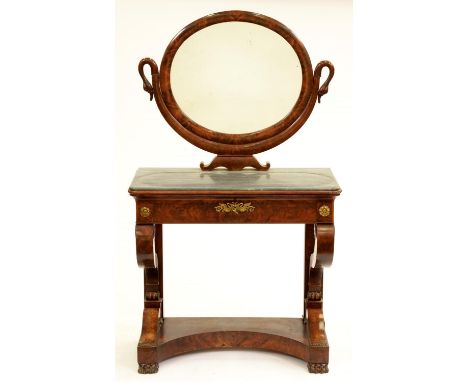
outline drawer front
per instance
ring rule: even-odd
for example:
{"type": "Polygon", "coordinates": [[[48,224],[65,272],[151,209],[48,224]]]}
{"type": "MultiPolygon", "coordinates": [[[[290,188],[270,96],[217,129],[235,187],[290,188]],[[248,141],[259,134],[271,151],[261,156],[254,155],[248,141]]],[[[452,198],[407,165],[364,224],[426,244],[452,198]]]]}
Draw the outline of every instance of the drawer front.
{"type": "Polygon", "coordinates": [[[333,222],[333,200],[289,200],[267,199],[235,199],[204,199],[194,200],[180,199],[146,200],[137,201],[137,223],[143,224],[152,223],[306,223],[323,222],[329,223],[333,222]]]}

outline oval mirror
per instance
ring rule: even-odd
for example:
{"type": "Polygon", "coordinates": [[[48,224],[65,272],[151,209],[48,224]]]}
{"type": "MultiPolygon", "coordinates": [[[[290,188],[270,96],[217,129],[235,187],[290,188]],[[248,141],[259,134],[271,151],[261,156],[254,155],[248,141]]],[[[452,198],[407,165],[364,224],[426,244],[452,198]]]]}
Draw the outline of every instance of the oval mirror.
{"type": "Polygon", "coordinates": [[[212,131],[229,134],[240,134],[258,131],[275,124],[290,113],[298,99],[301,90],[302,80],[301,64],[297,55],[289,43],[277,33],[260,25],[243,22],[227,22],[210,26],[195,33],[182,43],[173,59],[170,72],[170,84],[175,101],[185,115],[196,123],[212,131]]]}
{"type": "Polygon", "coordinates": [[[296,36],[280,22],[266,16],[244,11],[227,11],[206,16],[190,24],[177,34],[167,47],[162,60],[160,72],[155,61],[147,57],[139,62],[139,72],[143,80],[143,87],[150,95],[150,99],[155,98],[157,105],[165,119],[182,137],[198,147],[218,155],[208,167],[201,164],[202,169],[207,170],[222,166],[235,171],[250,166],[264,171],[270,166],[261,166],[252,155],[272,148],[289,138],[305,123],[318,99],[328,91],[328,85],[334,73],[333,65],[327,61],[321,61],[313,71],[307,50],[296,36]],[[329,69],[328,77],[320,88],[320,77],[323,66],[329,69]],[[143,69],[146,64],[151,67],[151,83],[146,79],[143,69]]]}

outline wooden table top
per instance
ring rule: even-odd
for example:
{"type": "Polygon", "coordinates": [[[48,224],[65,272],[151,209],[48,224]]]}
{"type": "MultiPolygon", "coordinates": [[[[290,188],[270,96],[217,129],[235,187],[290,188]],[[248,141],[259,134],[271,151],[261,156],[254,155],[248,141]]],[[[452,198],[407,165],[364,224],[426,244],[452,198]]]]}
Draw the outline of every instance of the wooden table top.
{"type": "Polygon", "coordinates": [[[277,168],[266,171],[246,170],[239,171],[215,170],[208,172],[193,168],[139,168],[130,186],[130,191],[161,191],[174,190],[209,191],[214,190],[263,191],[333,191],[339,194],[341,190],[330,169],[326,168],[277,168]]]}

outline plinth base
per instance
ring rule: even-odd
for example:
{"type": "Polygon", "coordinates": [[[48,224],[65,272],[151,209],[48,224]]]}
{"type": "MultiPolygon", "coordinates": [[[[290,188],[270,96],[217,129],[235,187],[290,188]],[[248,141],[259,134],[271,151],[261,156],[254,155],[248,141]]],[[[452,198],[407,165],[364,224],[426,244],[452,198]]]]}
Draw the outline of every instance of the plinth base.
{"type": "Polygon", "coordinates": [[[156,372],[158,363],[169,358],[195,351],[213,349],[255,349],[273,351],[289,355],[307,362],[309,371],[315,373],[323,373],[328,371],[328,343],[323,341],[317,345],[310,342],[309,325],[300,318],[178,318],[165,318],[158,331],[157,341],[150,343],[140,343],[138,347],[139,359],[144,359],[147,365],[154,365],[142,369],[140,365],[141,372],[156,372]]]}

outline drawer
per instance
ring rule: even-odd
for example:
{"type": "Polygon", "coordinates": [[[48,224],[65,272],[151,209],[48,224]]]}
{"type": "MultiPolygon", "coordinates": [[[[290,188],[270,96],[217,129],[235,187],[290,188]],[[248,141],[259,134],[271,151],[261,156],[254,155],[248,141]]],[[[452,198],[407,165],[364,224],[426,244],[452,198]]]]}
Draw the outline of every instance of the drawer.
{"type": "Polygon", "coordinates": [[[215,198],[211,199],[177,199],[137,200],[137,223],[142,224],[153,223],[157,224],[162,223],[313,223],[318,222],[329,223],[333,222],[333,200],[301,199],[292,200],[276,199],[243,199],[239,198],[227,199],[215,198]]]}

